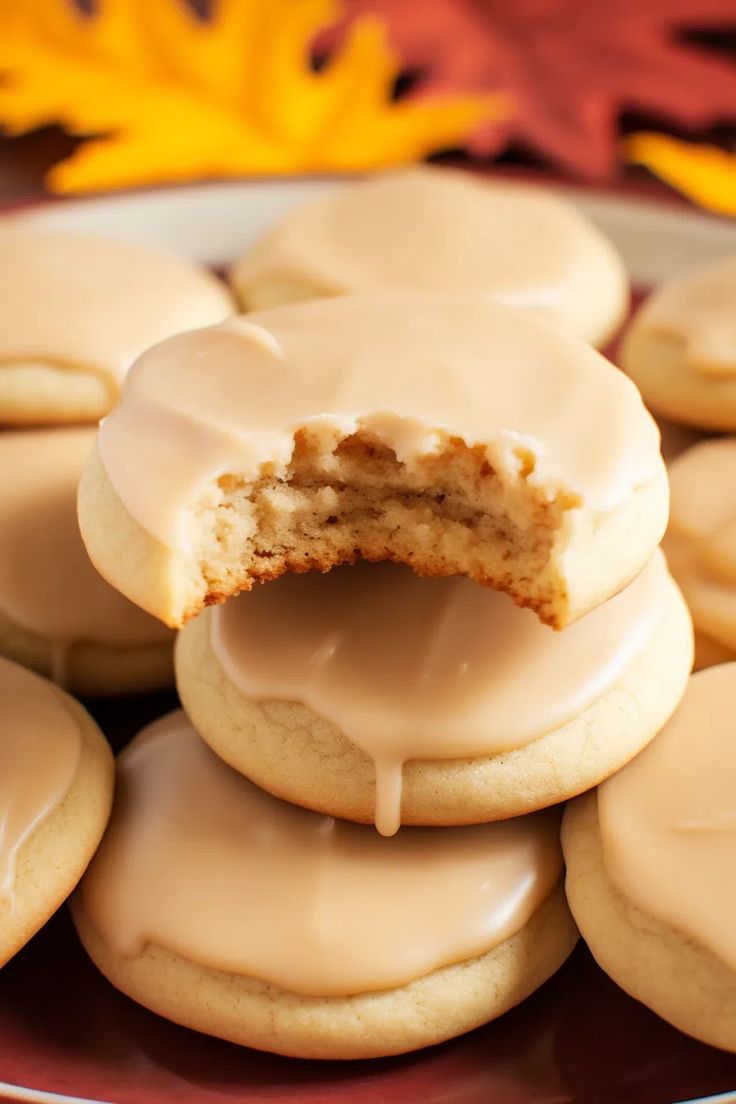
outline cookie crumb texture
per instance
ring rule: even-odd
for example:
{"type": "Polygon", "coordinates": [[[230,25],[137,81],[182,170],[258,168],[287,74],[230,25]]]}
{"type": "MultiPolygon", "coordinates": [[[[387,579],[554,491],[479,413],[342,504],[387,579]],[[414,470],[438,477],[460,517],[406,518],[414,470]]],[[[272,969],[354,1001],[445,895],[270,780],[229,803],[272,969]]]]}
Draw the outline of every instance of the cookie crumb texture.
{"type": "Polygon", "coordinates": [[[417,574],[435,576],[463,573],[477,581],[508,591],[520,605],[531,606],[549,623],[558,621],[557,607],[567,600],[566,586],[550,562],[556,536],[564,526],[566,511],[578,502],[561,494],[550,502],[540,490],[524,485],[525,477],[534,470],[534,457],[520,450],[517,487],[505,488],[481,448],[469,448],[460,440],[450,439],[440,453],[403,462],[372,434],[358,432],[342,439],[302,428],[296,433],[292,460],[282,478],[272,475],[252,485],[234,476],[222,476],[194,511],[192,540],[201,539],[200,560],[206,605],[218,602],[258,580],[274,579],[286,571],[327,570],[343,562],[392,560],[409,564],[417,574]]]}
{"type": "Polygon", "coordinates": [[[373,433],[362,428],[344,437],[334,426],[296,430],[292,457],[286,464],[264,463],[257,481],[229,472],[208,483],[191,508],[183,509],[180,547],[169,548],[139,523],[118,494],[98,450],[94,450],[80,483],[79,519],[87,550],[98,571],[128,598],[173,628],[179,628],[204,608],[288,572],[323,571],[360,560],[405,563],[421,576],[461,575],[509,594],[519,606],[532,609],[543,622],[559,630],[622,590],[641,571],[662,538],[667,521],[669,493],[665,469],[659,458],[657,475],[610,509],[596,510],[582,503],[576,491],[534,479],[534,456],[523,446],[494,466],[487,445],[469,447],[459,438],[445,437],[437,451],[417,454],[404,461],[373,433]]]}
{"type": "MultiPolygon", "coordinates": [[[[516,470],[513,480],[494,469],[483,446],[469,447],[457,438],[448,438],[440,452],[403,461],[373,434],[361,430],[342,439],[335,430],[298,429],[292,459],[286,469],[253,483],[228,474],[213,483],[191,512],[187,523],[192,573],[183,621],[241,591],[289,572],[327,571],[336,566],[361,560],[405,563],[422,576],[465,575],[476,582],[508,593],[519,606],[530,608],[546,623],[559,629],[627,584],[643,564],[622,562],[625,575],[615,578],[612,590],[602,591],[608,580],[596,578],[592,562],[577,565],[575,594],[570,591],[568,565],[580,558],[569,548],[590,527],[591,546],[605,562],[611,549],[638,520],[637,507],[599,514],[582,510],[578,495],[533,484],[528,478],[535,471],[535,455],[520,445],[514,454],[516,470]]],[[[638,492],[647,515],[641,519],[654,547],[665,523],[666,493],[661,480],[638,492]]]]}

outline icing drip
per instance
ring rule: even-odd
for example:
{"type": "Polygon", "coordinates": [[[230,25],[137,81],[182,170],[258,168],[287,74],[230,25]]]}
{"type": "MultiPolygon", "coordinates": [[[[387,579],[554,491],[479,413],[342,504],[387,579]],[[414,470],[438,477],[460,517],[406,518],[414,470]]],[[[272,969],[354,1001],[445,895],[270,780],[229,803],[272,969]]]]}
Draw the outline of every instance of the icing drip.
{"type": "Polygon", "coordinates": [[[400,822],[402,764],[407,761],[487,756],[515,749],[566,723],[617,681],[646,643],[659,615],[667,573],[660,553],[627,589],[559,634],[503,595],[460,578],[420,579],[405,567],[383,564],[338,568],[326,574],[289,575],[211,610],[211,646],[228,677],[250,698],[301,701],[336,726],[374,762],[376,771],[376,825],[385,835],[396,831],[400,822]]]}

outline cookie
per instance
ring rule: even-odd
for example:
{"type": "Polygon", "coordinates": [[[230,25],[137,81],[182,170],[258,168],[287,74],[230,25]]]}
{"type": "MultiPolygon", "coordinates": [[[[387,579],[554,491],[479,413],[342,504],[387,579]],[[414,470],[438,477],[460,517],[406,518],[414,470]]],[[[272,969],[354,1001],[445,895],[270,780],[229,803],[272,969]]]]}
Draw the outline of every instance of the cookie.
{"type": "Polygon", "coordinates": [[[522,313],[472,297],[405,293],[309,301],[238,319],[171,339],[145,353],[127,379],[121,403],[103,424],[80,488],[80,522],[87,549],[101,573],[128,597],[172,626],[179,626],[205,606],[288,571],[321,570],[358,559],[402,561],[422,575],[463,575],[506,591],[549,623],[560,628],[618,591],[644,567],[665,529],[669,495],[657,429],[630,380],[582,341],[522,313]]]}
{"type": "Polygon", "coordinates": [[[0,232],[0,252],[4,260],[0,272],[0,424],[23,426],[98,421],[116,403],[123,378],[134,359],[152,343],[183,330],[218,322],[235,309],[226,287],[212,275],[185,259],[162,254],[142,246],[81,234],[37,229],[7,222],[0,232]]]}
{"type": "Polygon", "coordinates": [[[84,464],[94,442],[95,430],[88,427],[0,432],[0,653],[45,675],[81,695],[137,692],[170,685],[173,681],[172,632],[110,587],[92,566],[80,536],[76,512],[77,487],[84,464]]]}
{"type": "Polygon", "coordinates": [[[635,316],[623,341],[620,355],[622,366],[638,385],[648,406],[656,413],[674,421],[712,430],[736,430],[736,266],[736,256],[721,260],[664,284],[648,298],[635,316]]]}
{"type": "Polygon", "coordinates": [[[259,310],[303,299],[395,289],[477,293],[509,305],[534,309],[595,345],[604,345],[625,317],[628,301],[628,281],[622,260],[610,242],[568,202],[549,190],[493,181],[454,170],[425,166],[379,174],[357,183],[346,184],[289,212],[230,271],[230,281],[244,310],[259,310]]]}
{"type": "Polygon", "coordinates": [[[505,596],[460,579],[421,580],[405,568],[382,564],[338,569],[326,575],[289,576],[204,613],[181,632],[176,649],[177,682],[184,707],[202,736],[223,759],[276,796],[319,811],[365,823],[373,821],[388,835],[400,824],[453,825],[506,818],[557,803],[598,783],[638,752],[671,714],[683,692],[692,661],[692,633],[685,605],[659,554],[628,589],[560,634],[552,631],[505,596]]]}
{"type": "Polygon", "coordinates": [[[0,924],[0,966],[7,962],[39,929],[74,889],[96,848],[108,820],[112,801],[114,768],[111,752],[99,729],[80,704],[52,684],[29,671],[0,657],[0,703],[3,713],[3,728],[0,743],[0,924]]]}
{"type": "Polygon", "coordinates": [[[445,1040],[498,1016],[539,986],[566,958],[578,937],[564,902],[557,812],[504,824],[441,831],[410,829],[388,841],[369,829],[338,822],[276,801],[216,759],[179,711],[150,726],[120,755],[116,804],[108,832],[73,901],[73,915],[86,950],[113,984],[154,1011],[189,1027],[259,1049],[309,1058],[359,1058],[399,1053],[445,1040]]]}
{"type": "Polygon", "coordinates": [[[700,442],[681,454],[670,466],[671,496],[671,517],[664,544],[670,566],[690,608],[696,631],[696,663],[699,668],[736,658],[736,437],[723,437],[700,442]]]}
{"type": "Polygon", "coordinates": [[[563,843],[567,866],[567,895],[580,930],[598,963],[623,989],[681,1030],[709,1044],[736,1052],[736,939],[733,922],[736,905],[734,821],[736,709],[736,664],[731,663],[700,672],[694,676],[676,713],[652,743],[635,760],[597,790],[571,803],[564,818],[563,843]]]}

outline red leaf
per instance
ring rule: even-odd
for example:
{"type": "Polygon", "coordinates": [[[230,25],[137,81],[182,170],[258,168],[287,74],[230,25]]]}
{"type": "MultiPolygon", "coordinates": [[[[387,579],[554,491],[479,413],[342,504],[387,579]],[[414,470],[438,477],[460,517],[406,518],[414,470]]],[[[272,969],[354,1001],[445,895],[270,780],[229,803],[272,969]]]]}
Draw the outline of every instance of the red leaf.
{"type": "Polygon", "coordinates": [[[350,21],[366,11],[382,15],[389,27],[391,40],[408,67],[424,74],[411,95],[442,90],[500,90],[511,94],[515,103],[514,114],[505,124],[484,124],[472,138],[468,151],[481,157],[499,153],[510,143],[518,144],[578,174],[596,178],[612,173],[617,163],[617,119],[624,109],[661,116],[684,128],[704,127],[718,120],[736,119],[736,66],[726,58],[704,48],[677,40],[681,29],[736,26],[736,0],[413,0],[347,0],[347,17],[322,40],[322,45],[333,45],[350,21]]]}

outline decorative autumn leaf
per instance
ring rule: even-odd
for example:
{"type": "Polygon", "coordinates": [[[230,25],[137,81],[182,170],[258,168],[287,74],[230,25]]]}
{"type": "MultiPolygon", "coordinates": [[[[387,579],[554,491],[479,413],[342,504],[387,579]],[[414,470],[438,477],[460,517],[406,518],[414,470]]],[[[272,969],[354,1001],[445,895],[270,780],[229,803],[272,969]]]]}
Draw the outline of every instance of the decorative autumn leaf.
{"type": "Polygon", "coordinates": [[[391,39],[407,66],[424,74],[415,91],[416,96],[438,91],[500,89],[510,94],[516,109],[506,120],[477,127],[470,142],[471,151],[484,156],[498,153],[513,142],[583,176],[603,176],[615,169],[617,158],[617,119],[623,110],[654,114],[686,127],[705,127],[720,117],[736,119],[736,66],[715,54],[677,40],[676,32],[683,28],[736,25],[735,0],[423,0],[420,19],[417,6],[400,0],[347,0],[347,14],[339,26],[320,40],[326,50],[338,43],[352,24],[371,12],[387,20],[391,39]]]}
{"type": "Polygon", "coordinates": [[[341,9],[331,0],[216,0],[211,20],[201,20],[183,0],[97,0],[93,13],[87,16],[69,0],[0,0],[0,125],[11,135],[54,123],[87,140],[49,175],[50,186],[58,192],[76,192],[220,175],[271,174],[316,170],[357,171],[416,160],[439,148],[461,142],[482,118],[496,117],[505,110],[501,96],[483,93],[437,95],[423,102],[392,102],[391,90],[399,70],[398,57],[388,48],[382,26],[374,16],[355,21],[328,66],[316,73],[309,65],[309,46],[317,30],[340,16],[341,9]]]}
{"type": "Polygon", "coordinates": [[[645,166],[653,173],[696,203],[718,214],[736,216],[736,154],[712,145],[689,143],[655,133],[642,132],[629,136],[624,146],[628,160],[645,166]]]}

